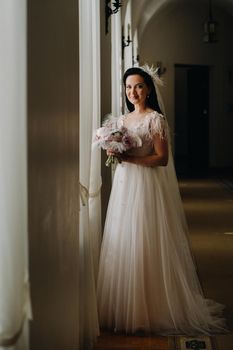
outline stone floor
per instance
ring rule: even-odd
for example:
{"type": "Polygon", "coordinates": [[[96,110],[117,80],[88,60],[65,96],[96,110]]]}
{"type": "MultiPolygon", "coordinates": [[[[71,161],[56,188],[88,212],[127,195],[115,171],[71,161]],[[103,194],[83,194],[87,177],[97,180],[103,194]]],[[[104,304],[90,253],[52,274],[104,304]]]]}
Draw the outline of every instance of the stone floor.
{"type": "Polygon", "coordinates": [[[233,183],[230,178],[224,177],[211,178],[189,179],[184,179],[180,180],[180,189],[188,222],[192,247],[198,270],[199,276],[205,296],[215,300],[226,305],[225,314],[230,332],[229,334],[203,339],[196,339],[191,338],[187,340],[182,337],[139,337],[121,336],[110,333],[102,333],[96,345],[95,350],[168,350],[200,349],[213,350],[233,350],[233,242],[233,183]]]}

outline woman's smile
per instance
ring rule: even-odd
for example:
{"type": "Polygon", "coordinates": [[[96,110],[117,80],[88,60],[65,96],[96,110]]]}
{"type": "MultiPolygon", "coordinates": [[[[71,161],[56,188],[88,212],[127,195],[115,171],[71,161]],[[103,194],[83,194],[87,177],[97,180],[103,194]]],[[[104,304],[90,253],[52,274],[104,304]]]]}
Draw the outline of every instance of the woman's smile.
{"type": "Polygon", "coordinates": [[[149,90],[143,79],[144,78],[139,75],[131,75],[133,76],[129,76],[126,80],[126,94],[128,99],[131,103],[135,105],[136,104],[145,105],[145,103],[148,93],[149,95],[149,90]]]}

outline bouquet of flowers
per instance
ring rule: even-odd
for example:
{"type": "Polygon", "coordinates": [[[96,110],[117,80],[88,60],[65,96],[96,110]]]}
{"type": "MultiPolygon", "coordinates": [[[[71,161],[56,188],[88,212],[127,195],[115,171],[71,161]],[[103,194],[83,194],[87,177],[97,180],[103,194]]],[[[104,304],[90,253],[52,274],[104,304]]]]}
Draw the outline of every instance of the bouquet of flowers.
{"type": "MultiPolygon", "coordinates": [[[[126,127],[122,126],[118,127],[116,118],[108,117],[103,124],[103,126],[97,129],[95,137],[94,144],[102,148],[102,149],[111,151],[117,154],[121,154],[133,148],[142,146],[142,140],[135,134],[129,131],[126,127]]],[[[105,161],[106,166],[110,166],[110,165],[115,163],[115,158],[120,162],[119,158],[113,155],[109,155],[106,162],[105,161]]]]}

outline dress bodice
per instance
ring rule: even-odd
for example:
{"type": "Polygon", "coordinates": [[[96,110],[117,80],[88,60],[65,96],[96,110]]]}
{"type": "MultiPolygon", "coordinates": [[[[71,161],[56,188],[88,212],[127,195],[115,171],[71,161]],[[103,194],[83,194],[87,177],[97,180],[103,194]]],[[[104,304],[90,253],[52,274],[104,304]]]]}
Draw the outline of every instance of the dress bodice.
{"type": "Polygon", "coordinates": [[[133,134],[135,134],[140,137],[142,141],[142,146],[132,149],[127,152],[129,155],[141,156],[152,155],[155,151],[153,141],[155,134],[159,134],[163,138],[167,138],[168,130],[167,123],[164,116],[155,111],[153,111],[145,115],[141,120],[133,122],[130,124],[125,125],[126,123],[127,115],[122,115],[118,120],[118,126],[125,126],[133,134]]]}

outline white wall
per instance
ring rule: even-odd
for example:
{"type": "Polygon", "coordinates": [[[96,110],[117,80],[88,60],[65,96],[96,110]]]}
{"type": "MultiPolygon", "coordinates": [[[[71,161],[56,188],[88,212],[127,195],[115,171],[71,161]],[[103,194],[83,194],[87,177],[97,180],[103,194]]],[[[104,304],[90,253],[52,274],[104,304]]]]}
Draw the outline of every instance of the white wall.
{"type": "Polygon", "coordinates": [[[140,52],[140,62],[156,63],[158,61],[162,61],[163,65],[168,69],[164,77],[167,86],[162,91],[165,101],[167,115],[172,129],[174,130],[174,64],[197,64],[210,66],[210,150],[210,165],[216,167],[233,166],[233,148],[231,145],[231,139],[233,132],[233,111],[229,112],[229,104],[233,104],[233,77],[230,83],[229,68],[233,73],[233,53],[231,49],[231,39],[233,36],[233,26],[232,17],[221,9],[215,9],[214,15],[219,23],[218,30],[219,43],[211,44],[204,44],[202,41],[203,33],[202,29],[206,14],[206,7],[202,8],[202,4],[173,4],[167,7],[150,21],[143,34],[141,35],[139,44],[140,52]]]}

